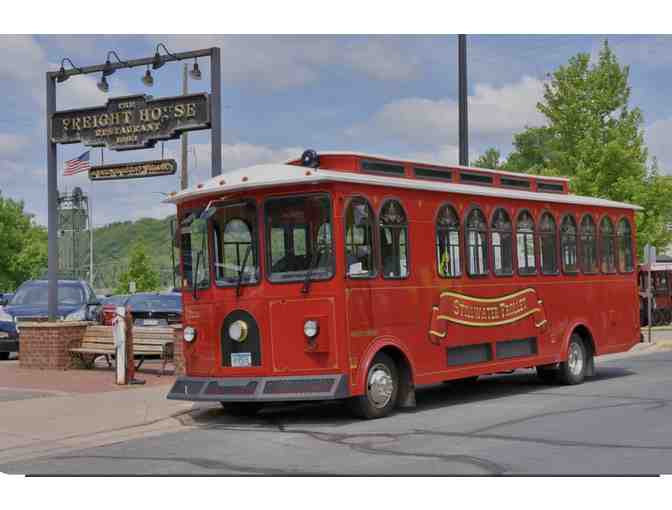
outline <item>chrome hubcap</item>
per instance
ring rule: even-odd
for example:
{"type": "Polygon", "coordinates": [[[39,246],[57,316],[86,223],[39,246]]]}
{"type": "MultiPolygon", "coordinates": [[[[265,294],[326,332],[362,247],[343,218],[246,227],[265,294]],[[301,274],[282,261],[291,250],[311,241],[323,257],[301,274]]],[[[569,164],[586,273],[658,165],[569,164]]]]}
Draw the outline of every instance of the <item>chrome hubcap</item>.
{"type": "Polygon", "coordinates": [[[392,396],[394,385],[391,373],[387,366],[381,364],[377,364],[370,369],[367,384],[367,396],[370,402],[377,408],[383,408],[388,404],[392,396]]]}
{"type": "Polygon", "coordinates": [[[583,351],[580,346],[576,343],[572,343],[570,348],[568,362],[569,368],[572,374],[578,375],[582,372],[584,364],[584,360],[583,351]]]}

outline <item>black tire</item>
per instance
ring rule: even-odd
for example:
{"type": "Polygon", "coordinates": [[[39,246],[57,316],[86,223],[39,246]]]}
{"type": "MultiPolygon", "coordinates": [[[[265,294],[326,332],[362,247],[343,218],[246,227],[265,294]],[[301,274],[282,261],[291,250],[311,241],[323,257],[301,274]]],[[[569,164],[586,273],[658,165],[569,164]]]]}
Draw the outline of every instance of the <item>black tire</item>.
{"type": "Polygon", "coordinates": [[[558,370],[554,368],[551,368],[547,366],[537,366],[536,370],[538,378],[545,384],[556,384],[558,381],[558,370]]]}
{"type": "Polygon", "coordinates": [[[389,415],[396,406],[399,389],[399,373],[395,362],[387,355],[379,352],[372,361],[367,371],[365,387],[365,395],[350,398],[348,403],[351,410],[356,416],[366,419],[372,419],[381,418],[389,415]]]}
{"type": "Polygon", "coordinates": [[[590,355],[581,337],[577,333],[573,333],[570,339],[567,356],[567,361],[560,363],[558,374],[558,379],[560,383],[568,385],[580,384],[585,378],[586,370],[588,366],[590,355]]]}
{"type": "Polygon", "coordinates": [[[9,360],[10,354],[10,352],[0,352],[0,361],[4,361],[9,360]]]}
{"type": "Polygon", "coordinates": [[[262,404],[255,402],[226,402],[224,401],[220,403],[226,412],[234,416],[242,416],[251,417],[256,415],[258,411],[262,408],[262,404]]]}

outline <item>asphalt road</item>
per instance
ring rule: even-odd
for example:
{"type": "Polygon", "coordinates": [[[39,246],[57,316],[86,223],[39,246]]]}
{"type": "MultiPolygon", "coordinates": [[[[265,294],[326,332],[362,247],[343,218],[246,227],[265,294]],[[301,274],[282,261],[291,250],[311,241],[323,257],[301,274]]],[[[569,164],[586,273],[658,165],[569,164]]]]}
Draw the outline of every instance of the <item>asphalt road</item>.
{"type": "Polygon", "coordinates": [[[253,475],[340,474],[438,475],[639,474],[672,473],[672,351],[598,361],[598,375],[580,386],[547,386],[538,381],[532,371],[486,377],[467,389],[449,385],[434,386],[417,391],[418,408],[382,420],[362,421],[352,419],[339,403],[309,404],[267,409],[255,418],[233,418],[214,406],[200,406],[182,420],[182,430],[152,438],[138,439],[51,457],[0,466],[0,471],[11,473],[56,474],[204,474],[253,475]]]}

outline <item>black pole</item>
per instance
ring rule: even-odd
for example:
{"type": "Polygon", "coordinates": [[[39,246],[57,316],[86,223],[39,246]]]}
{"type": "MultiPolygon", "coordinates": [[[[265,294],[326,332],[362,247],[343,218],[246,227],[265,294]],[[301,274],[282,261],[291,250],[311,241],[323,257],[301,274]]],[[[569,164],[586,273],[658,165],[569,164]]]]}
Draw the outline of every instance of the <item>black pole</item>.
{"type": "Polygon", "coordinates": [[[51,73],[46,73],[46,113],[47,135],[47,165],[48,223],[48,321],[55,321],[57,316],[57,288],[58,256],[57,223],[58,210],[57,203],[57,145],[51,141],[50,134],[51,119],[56,107],[56,95],[55,80],[51,73]]]}
{"type": "Polygon", "coordinates": [[[466,46],[466,35],[460,34],[458,37],[458,54],[459,108],[459,164],[467,167],[469,163],[468,150],[468,118],[467,95],[467,69],[466,46]]]}
{"type": "Polygon", "coordinates": [[[220,47],[212,47],[210,56],[211,88],[211,112],[212,116],[211,121],[211,176],[214,177],[222,174],[221,117],[221,78],[220,47]]]}

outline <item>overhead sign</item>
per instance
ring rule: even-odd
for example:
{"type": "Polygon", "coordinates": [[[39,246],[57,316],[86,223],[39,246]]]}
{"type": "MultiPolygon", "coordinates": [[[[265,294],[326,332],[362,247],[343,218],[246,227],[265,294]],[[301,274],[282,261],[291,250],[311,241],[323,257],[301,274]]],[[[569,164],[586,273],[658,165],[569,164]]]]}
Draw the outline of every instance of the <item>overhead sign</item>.
{"type": "Polygon", "coordinates": [[[155,99],[145,95],[134,95],[109,99],[105,106],[81,109],[58,111],[52,115],[50,129],[50,137],[53,143],[67,144],[80,142],[90,147],[104,147],[119,151],[153,147],[157,141],[175,139],[184,131],[207,129],[211,128],[211,118],[209,93],[195,94],[155,99]]]}
{"type": "Polygon", "coordinates": [[[171,158],[166,160],[159,160],[130,163],[115,164],[96,166],[91,167],[89,171],[89,180],[95,181],[139,178],[170,175],[175,174],[177,167],[176,161],[171,158]]]}

